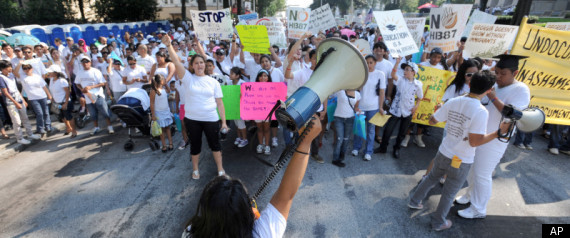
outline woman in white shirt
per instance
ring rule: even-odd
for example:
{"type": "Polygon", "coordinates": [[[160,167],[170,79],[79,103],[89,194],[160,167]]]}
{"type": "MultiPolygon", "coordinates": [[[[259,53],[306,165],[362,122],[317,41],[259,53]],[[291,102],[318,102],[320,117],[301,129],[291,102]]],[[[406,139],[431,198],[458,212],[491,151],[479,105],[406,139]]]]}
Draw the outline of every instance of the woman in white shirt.
{"type": "MultiPolygon", "coordinates": [[[[268,55],[261,55],[260,58],[260,62],[262,69],[266,70],[269,74],[271,77],[271,81],[274,82],[285,82],[284,74],[283,74],[281,70],[277,68],[272,66],[271,57],[268,55]]],[[[271,141],[273,147],[277,147],[278,145],[278,128],[279,124],[278,124],[277,120],[273,120],[270,125],[271,129],[271,133],[273,134],[272,141],[272,143],[271,141]]]]}
{"type": "Polygon", "coordinates": [[[108,61],[107,74],[109,77],[109,83],[113,96],[114,99],[117,100],[127,91],[127,87],[123,82],[124,69],[122,66],[122,62],[118,60],[108,57],[107,59],[108,61]]]}
{"type": "Polygon", "coordinates": [[[61,69],[58,65],[52,65],[47,69],[48,75],[50,78],[49,90],[53,97],[53,101],[51,103],[56,105],[59,109],[59,115],[63,120],[63,121],[66,126],[66,130],[64,135],[71,133],[71,138],[77,137],[77,133],[72,113],[73,109],[74,102],[70,100],[70,91],[69,84],[63,73],[61,69]]]}
{"type": "Polygon", "coordinates": [[[151,76],[158,74],[162,75],[166,80],[164,81],[169,82],[173,78],[175,70],[175,66],[171,62],[166,53],[160,51],[155,54],[156,58],[156,62],[152,67],[150,73],[151,76]]]}
{"type": "Polygon", "coordinates": [[[51,131],[51,122],[47,100],[52,100],[52,98],[45,81],[42,77],[38,75],[33,73],[31,61],[23,61],[17,66],[15,71],[13,72],[16,77],[20,78],[19,71],[20,67],[22,68],[25,74],[22,77],[20,81],[27,96],[29,104],[31,105],[34,112],[36,116],[36,129],[37,133],[44,134],[51,131]]]}
{"type": "Polygon", "coordinates": [[[337,98],[337,106],[334,115],[334,125],[337,137],[337,138],[333,144],[334,151],[333,152],[333,164],[339,167],[346,167],[343,162],[346,149],[349,142],[350,135],[352,134],[355,112],[360,112],[359,103],[361,98],[359,92],[352,90],[340,90],[333,95],[337,98]]]}
{"type": "Polygon", "coordinates": [[[469,83],[474,73],[478,72],[478,67],[475,61],[471,59],[464,61],[460,66],[457,72],[456,76],[452,82],[448,85],[442,98],[442,101],[445,102],[452,98],[464,95],[469,92],[469,83]]]}
{"type": "Polygon", "coordinates": [[[123,77],[123,82],[127,87],[127,89],[134,88],[142,88],[143,85],[148,83],[149,82],[145,68],[143,66],[137,65],[137,59],[133,56],[128,56],[127,59],[128,65],[123,72],[124,72],[123,77]]]}
{"type": "Polygon", "coordinates": [[[50,53],[52,60],[53,65],[56,65],[60,67],[61,71],[61,73],[63,73],[65,78],[67,78],[69,74],[70,75],[67,71],[66,66],[65,68],[66,63],[62,60],[59,52],[58,49],[52,47],[50,50],[50,53]]]}

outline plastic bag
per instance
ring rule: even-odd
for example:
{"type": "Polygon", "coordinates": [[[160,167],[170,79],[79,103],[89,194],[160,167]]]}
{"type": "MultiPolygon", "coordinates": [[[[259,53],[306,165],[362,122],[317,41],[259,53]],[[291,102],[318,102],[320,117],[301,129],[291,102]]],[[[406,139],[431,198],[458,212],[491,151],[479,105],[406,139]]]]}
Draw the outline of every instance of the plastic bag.
{"type": "Polygon", "coordinates": [[[162,130],[160,126],[157,121],[152,121],[151,126],[151,135],[154,137],[160,136],[162,134],[162,130]]]}
{"type": "Polygon", "coordinates": [[[174,115],[174,119],[176,126],[176,127],[178,131],[182,131],[182,126],[181,122],[182,123],[180,118],[178,114],[176,112],[174,115]]]}
{"type": "Polygon", "coordinates": [[[327,118],[329,123],[334,121],[334,115],[337,105],[337,98],[335,97],[331,98],[329,98],[327,102],[327,118]]]}
{"type": "Polygon", "coordinates": [[[359,113],[355,114],[353,131],[354,135],[360,137],[364,139],[366,139],[366,117],[364,114],[360,114],[359,113]]]}

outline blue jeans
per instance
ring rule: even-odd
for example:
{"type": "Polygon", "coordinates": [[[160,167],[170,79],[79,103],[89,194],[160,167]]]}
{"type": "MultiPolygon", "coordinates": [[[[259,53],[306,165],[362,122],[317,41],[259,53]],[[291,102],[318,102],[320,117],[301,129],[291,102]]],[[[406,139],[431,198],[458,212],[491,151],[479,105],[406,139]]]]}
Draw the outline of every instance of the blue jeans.
{"type": "Polygon", "coordinates": [[[548,148],[560,148],[560,146],[562,138],[562,133],[564,129],[565,126],[561,125],[550,125],[550,132],[551,132],[549,141],[548,148]]]}
{"type": "Polygon", "coordinates": [[[92,120],[97,121],[98,119],[98,114],[101,113],[106,119],[110,119],[110,116],[108,107],[105,99],[101,97],[98,96],[95,103],[91,103],[86,105],[89,112],[92,120]]]}
{"type": "Polygon", "coordinates": [[[520,145],[522,144],[526,146],[530,145],[532,142],[532,138],[534,134],[534,132],[526,133],[522,132],[517,129],[517,131],[515,137],[514,145],[520,145]]]}
{"type": "Polygon", "coordinates": [[[348,118],[334,117],[334,125],[337,135],[337,139],[333,146],[334,147],[333,156],[333,161],[343,161],[346,150],[349,140],[351,133],[352,135],[354,117],[348,118]]]}
{"type": "Polygon", "coordinates": [[[45,99],[32,100],[28,100],[36,116],[36,129],[38,133],[42,132],[42,130],[51,130],[51,123],[50,114],[47,102],[47,98],[43,98],[45,99]]]}
{"type": "MultiPolygon", "coordinates": [[[[369,120],[379,111],[377,110],[374,110],[370,111],[364,111],[366,119],[366,129],[367,133],[366,144],[366,148],[363,154],[367,154],[372,155],[373,151],[374,142],[375,134],[375,125],[370,123],[369,124],[369,120]]],[[[362,139],[360,138],[355,137],[354,141],[353,142],[353,149],[359,151],[362,146],[362,139]]]]}
{"type": "Polygon", "coordinates": [[[284,126],[283,125],[282,130],[283,138],[286,146],[290,145],[292,144],[292,140],[290,132],[290,130],[289,130],[284,126]]]}

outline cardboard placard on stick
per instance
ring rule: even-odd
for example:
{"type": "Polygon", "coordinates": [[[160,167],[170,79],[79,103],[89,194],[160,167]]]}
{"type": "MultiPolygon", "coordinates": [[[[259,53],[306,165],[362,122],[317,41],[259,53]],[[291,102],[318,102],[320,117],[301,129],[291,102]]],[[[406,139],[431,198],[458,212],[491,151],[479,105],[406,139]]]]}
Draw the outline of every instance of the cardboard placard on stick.
{"type": "Polygon", "coordinates": [[[266,54],[270,54],[269,50],[270,44],[268,36],[267,29],[264,25],[237,25],[236,27],[238,34],[240,37],[240,42],[244,45],[244,51],[253,53],[266,54]]]}

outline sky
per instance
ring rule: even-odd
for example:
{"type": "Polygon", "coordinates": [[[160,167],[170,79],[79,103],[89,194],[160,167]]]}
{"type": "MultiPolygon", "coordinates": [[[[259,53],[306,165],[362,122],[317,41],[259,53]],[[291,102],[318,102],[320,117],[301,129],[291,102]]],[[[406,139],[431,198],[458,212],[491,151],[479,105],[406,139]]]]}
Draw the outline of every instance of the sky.
{"type": "MultiPolygon", "coordinates": [[[[308,7],[313,3],[313,0],[286,0],[287,6],[293,6],[308,7]]],[[[318,1],[320,0],[315,0],[318,1]]]]}

